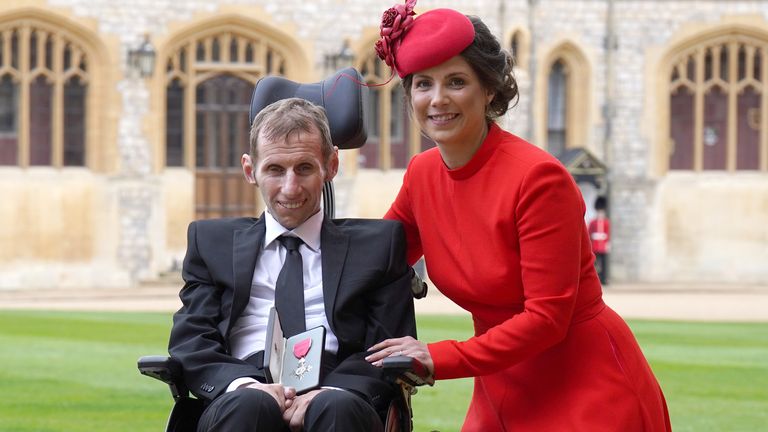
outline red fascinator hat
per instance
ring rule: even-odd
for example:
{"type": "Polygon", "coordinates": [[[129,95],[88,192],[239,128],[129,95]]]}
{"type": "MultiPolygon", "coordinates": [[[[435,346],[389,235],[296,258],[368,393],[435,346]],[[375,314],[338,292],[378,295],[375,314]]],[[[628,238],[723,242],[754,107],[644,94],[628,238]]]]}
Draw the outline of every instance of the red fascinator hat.
{"type": "Polygon", "coordinates": [[[459,54],[473,42],[475,33],[473,23],[463,14],[453,9],[435,9],[424,13],[415,18],[413,8],[417,0],[406,0],[405,5],[399,4],[385,11],[382,17],[380,37],[375,46],[377,55],[402,78],[412,73],[438,65],[459,54]]]}

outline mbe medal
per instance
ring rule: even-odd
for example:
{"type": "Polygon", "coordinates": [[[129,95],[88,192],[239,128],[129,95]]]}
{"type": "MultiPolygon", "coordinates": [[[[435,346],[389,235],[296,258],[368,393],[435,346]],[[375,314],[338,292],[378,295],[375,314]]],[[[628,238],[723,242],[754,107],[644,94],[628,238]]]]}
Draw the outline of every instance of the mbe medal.
{"type": "Polygon", "coordinates": [[[308,364],[306,360],[306,356],[308,353],[312,344],[312,338],[308,338],[295,344],[293,348],[293,353],[295,357],[299,359],[297,367],[294,372],[294,374],[300,381],[304,375],[312,370],[312,365],[308,364]]]}

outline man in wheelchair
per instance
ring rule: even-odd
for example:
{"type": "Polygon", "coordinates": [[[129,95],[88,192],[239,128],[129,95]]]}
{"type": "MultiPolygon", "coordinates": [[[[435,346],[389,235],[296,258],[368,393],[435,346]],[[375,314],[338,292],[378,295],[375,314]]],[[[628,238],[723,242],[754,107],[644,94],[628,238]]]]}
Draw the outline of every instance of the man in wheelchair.
{"type": "Polygon", "coordinates": [[[412,271],[406,263],[404,231],[398,222],[379,220],[330,220],[320,208],[323,183],[335,177],[339,165],[337,150],[332,143],[325,110],[303,99],[290,98],[268,105],[253,121],[250,138],[250,152],[240,158],[245,179],[258,188],[268,209],[259,217],[195,221],[189,225],[187,251],[183,267],[184,286],[180,293],[183,306],[175,314],[168,352],[180,362],[186,387],[204,404],[197,431],[381,431],[389,402],[400,392],[397,386],[384,379],[383,370],[364,361],[366,348],[384,339],[416,334],[411,286],[412,271]],[[269,310],[276,303],[284,327],[297,327],[298,331],[324,325],[326,332],[320,387],[298,395],[292,388],[267,383],[262,362],[269,310]],[[285,237],[297,237],[301,265],[299,299],[280,300],[285,286],[282,265],[296,252],[285,237]],[[298,301],[297,313],[284,305],[298,301]]]}

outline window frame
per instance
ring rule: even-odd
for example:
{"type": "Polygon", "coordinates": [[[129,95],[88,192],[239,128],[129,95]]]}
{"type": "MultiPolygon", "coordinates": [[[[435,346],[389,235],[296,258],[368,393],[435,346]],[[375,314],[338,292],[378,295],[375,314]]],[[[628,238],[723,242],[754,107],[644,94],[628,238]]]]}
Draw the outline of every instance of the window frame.
{"type": "Polygon", "coordinates": [[[0,78],[9,77],[16,86],[15,130],[16,144],[16,162],[3,164],[0,168],[35,168],[43,167],[64,168],[94,168],[95,157],[91,143],[97,140],[98,131],[92,131],[87,125],[96,123],[95,114],[89,107],[93,106],[96,96],[94,92],[98,66],[99,50],[89,43],[89,38],[83,38],[81,29],[74,29],[43,13],[33,11],[23,15],[0,17],[0,48],[3,52],[0,64],[0,78]],[[49,138],[45,146],[50,148],[49,155],[43,158],[45,163],[33,163],[32,144],[33,134],[31,109],[33,105],[32,96],[33,84],[42,78],[49,87],[50,97],[49,117],[49,138]],[[81,116],[83,125],[82,141],[75,146],[82,149],[82,163],[68,164],[65,155],[67,148],[67,126],[65,119],[68,113],[65,101],[66,88],[72,79],[77,79],[84,88],[84,110],[81,116]],[[32,64],[33,52],[36,61],[32,64]]]}
{"type": "Polygon", "coordinates": [[[658,112],[660,126],[657,138],[657,153],[655,173],[660,176],[672,172],[706,172],[751,173],[768,171],[768,32],[757,32],[746,26],[730,25],[694,36],[683,42],[672,46],[662,59],[657,88],[660,106],[658,112]],[[693,94],[693,136],[692,165],[690,169],[680,169],[671,167],[672,152],[676,144],[673,139],[673,126],[671,97],[682,88],[693,94]],[[716,88],[723,89],[727,103],[725,145],[725,162],[722,169],[707,169],[705,162],[706,98],[716,88]],[[739,111],[742,106],[739,98],[747,88],[759,95],[761,112],[749,121],[758,121],[758,168],[739,167],[738,150],[740,146],[738,135],[741,121],[739,111]],[[740,66],[744,49],[744,73],[742,77],[740,66]],[[755,75],[755,66],[759,67],[760,76],[755,75]],[[728,65],[722,64],[723,57],[727,58],[728,65]]]}
{"type": "Polygon", "coordinates": [[[153,100],[153,112],[158,113],[154,138],[157,144],[155,156],[157,172],[178,167],[196,171],[195,145],[196,141],[196,89],[202,82],[219,75],[228,74],[255,84],[260,78],[269,74],[280,74],[295,81],[309,81],[306,75],[310,70],[305,51],[297,45],[294,40],[272,28],[241,17],[222,17],[213,20],[205,19],[180,32],[158,50],[157,79],[155,83],[156,96],[153,100]],[[174,80],[178,81],[183,93],[182,124],[181,134],[182,146],[182,164],[169,165],[167,161],[168,151],[167,144],[167,102],[168,88],[174,80]],[[220,46],[215,54],[214,45],[220,46]],[[237,59],[231,59],[236,52],[237,59]],[[217,45],[213,40],[219,40],[217,45]]]}
{"type": "MultiPolygon", "coordinates": [[[[397,76],[389,77],[393,73],[369,48],[359,58],[355,65],[363,77],[363,81],[369,84],[374,84],[369,89],[371,94],[376,93],[378,119],[367,119],[368,125],[376,123],[379,129],[377,135],[369,134],[369,142],[365,145],[370,146],[374,144],[378,146],[376,154],[377,162],[370,167],[362,163],[358,163],[360,169],[378,169],[386,171],[392,169],[405,169],[411,158],[424,150],[422,143],[423,140],[417,122],[413,119],[405,102],[393,100],[393,95],[401,94],[405,98],[405,93],[400,80],[397,76]],[[402,150],[393,148],[403,141],[407,147],[405,151],[405,166],[396,166],[392,151],[402,150]],[[412,120],[407,123],[406,118],[412,120]]],[[[360,46],[368,48],[374,44],[372,40],[369,44],[360,46]]],[[[358,161],[361,156],[358,149],[358,161]]]]}

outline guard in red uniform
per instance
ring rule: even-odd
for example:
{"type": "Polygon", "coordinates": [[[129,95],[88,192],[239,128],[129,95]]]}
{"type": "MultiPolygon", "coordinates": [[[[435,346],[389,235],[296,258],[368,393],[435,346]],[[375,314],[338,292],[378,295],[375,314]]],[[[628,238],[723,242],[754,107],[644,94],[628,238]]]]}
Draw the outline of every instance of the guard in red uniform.
{"type": "Polygon", "coordinates": [[[588,230],[591,241],[592,250],[595,255],[595,266],[600,280],[603,285],[607,284],[608,276],[608,254],[610,250],[610,222],[606,212],[606,199],[602,196],[597,198],[595,204],[596,216],[589,224],[588,230]]]}

